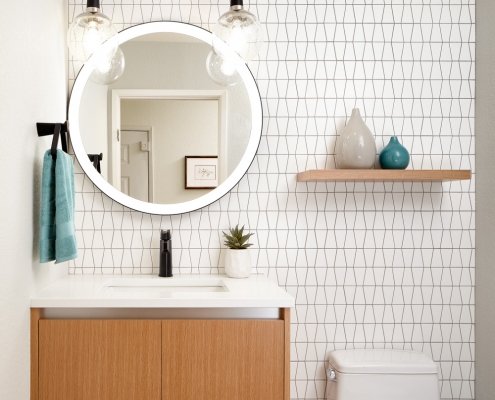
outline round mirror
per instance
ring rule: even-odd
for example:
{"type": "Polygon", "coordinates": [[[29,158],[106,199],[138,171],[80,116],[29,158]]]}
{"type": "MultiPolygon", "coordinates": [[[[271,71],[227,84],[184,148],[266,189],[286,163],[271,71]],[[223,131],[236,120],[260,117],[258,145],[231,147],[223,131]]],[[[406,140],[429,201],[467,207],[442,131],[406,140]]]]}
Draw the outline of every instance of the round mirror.
{"type": "MultiPolygon", "coordinates": [[[[244,63],[235,62],[235,84],[221,86],[208,75],[207,64],[211,48],[212,34],[200,27],[178,22],[152,22],[126,29],[106,43],[82,68],[74,84],[69,105],[69,130],[74,151],[83,170],[99,189],[116,201],[135,210],[155,214],[179,214],[205,207],[223,196],[237,184],[251,164],[260,142],[262,126],[262,110],[259,92],[251,72],[244,63]],[[124,75],[107,86],[97,82],[98,57],[117,43],[122,51],[125,59],[124,75]]],[[[238,61],[238,56],[225,46],[224,51],[238,61]]]]}

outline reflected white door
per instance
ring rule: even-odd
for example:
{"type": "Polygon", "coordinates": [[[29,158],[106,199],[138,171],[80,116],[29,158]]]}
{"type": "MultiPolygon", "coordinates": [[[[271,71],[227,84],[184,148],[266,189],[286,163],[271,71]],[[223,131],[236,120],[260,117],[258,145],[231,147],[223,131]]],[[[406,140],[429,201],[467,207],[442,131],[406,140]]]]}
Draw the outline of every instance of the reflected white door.
{"type": "Polygon", "coordinates": [[[150,163],[150,131],[126,130],[121,131],[121,191],[131,197],[147,202],[151,202],[154,200],[150,196],[150,173],[149,169],[150,163]]]}

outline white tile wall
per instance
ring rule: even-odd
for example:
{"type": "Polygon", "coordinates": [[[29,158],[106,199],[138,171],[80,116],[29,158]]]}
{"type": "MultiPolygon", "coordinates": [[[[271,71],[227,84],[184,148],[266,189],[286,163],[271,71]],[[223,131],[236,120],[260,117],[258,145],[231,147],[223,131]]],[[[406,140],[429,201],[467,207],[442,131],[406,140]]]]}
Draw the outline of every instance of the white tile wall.
{"type": "MultiPolygon", "coordinates": [[[[172,228],[175,271],[182,273],[220,273],[221,230],[240,222],[256,232],[257,271],[268,275],[295,296],[297,305],[293,313],[292,340],[291,398],[298,399],[323,399],[325,395],[325,362],[328,352],[337,348],[412,348],[430,353],[441,368],[441,396],[446,399],[474,399],[474,181],[443,183],[296,183],[295,174],[303,169],[333,167],[335,138],[354,106],[360,107],[381,148],[394,132],[411,151],[413,168],[474,168],[474,0],[403,0],[265,1],[246,1],[264,23],[266,40],[259,62],[250,64],[258,83],[264,106],[264,130],[259,152],[247,175],[231,193],[205,209],[179,216],[154,216],[128,210],[104,196],[78,169],[76,207],[80,258],[70,266],[73,274],[124,274],[157,273],[159,228],[172,228]]],[[[122,28],[153,20],[178,20],[209,28],[226,8],[229,3],[186,0],[102,0],[103,9],[122,28]]],[[[69,0],[69,20],[83,9],[83,0],[69,0]]],[[[72,83],[79,66],[70,62],[72,83]]]]}

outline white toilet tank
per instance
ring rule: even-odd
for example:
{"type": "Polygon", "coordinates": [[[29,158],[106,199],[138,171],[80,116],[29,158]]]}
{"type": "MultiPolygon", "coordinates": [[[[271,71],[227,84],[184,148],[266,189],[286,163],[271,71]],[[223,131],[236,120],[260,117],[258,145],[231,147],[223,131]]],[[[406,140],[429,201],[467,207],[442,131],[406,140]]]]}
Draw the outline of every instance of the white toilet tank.
{"type": "Polygon", "coordinates": [[[430,357],[422,353],[413,351],[380,349],[365,349],[361,350],[337,350],[330,353],[329,364],[327,372],[328,381],[327,388],[327,400],[439,400],[439,389],[436,365],[430,357]]]}

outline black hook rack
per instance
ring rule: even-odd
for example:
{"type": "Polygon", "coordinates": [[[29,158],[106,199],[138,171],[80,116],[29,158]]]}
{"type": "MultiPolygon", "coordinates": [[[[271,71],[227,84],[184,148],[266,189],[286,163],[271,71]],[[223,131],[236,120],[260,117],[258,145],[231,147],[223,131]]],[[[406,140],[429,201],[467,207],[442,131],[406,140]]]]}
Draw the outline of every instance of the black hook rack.
{"type": "Polygon", "coordinates": [[[38,137],[53,135],[53,138],[51,148],[51,154],[54,161],[57,157],[57,150],[59,138],[61,139],[62,149],[66,153],[68,152],[67,137],[68,131],[67,122],[62,123],[36,123],[38,137]]]}
{"type": "Polygon", "coordinates": [[[100,160],[101,162],[103,158],[103,154],[101,153],[99,154],[88,154],[88,156],[93,165],[97,171],[101,174],[100,160]]]}

